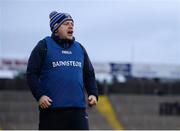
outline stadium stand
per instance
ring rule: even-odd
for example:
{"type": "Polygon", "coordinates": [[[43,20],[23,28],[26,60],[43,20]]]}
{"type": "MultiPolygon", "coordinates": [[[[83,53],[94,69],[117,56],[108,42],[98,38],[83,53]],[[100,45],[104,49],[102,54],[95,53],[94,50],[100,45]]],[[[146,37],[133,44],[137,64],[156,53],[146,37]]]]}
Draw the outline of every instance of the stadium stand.
{"type": "Polygon", "coordinates": [[[167,116],[161,115],[159,113],[160,103],[165,102],[171,102],[178,101],[180,100],[180,96],[162,96],[144,95],[110,95],[109,98],[111,102],[112,106],[113,106],[118,118],[119,118],[125,129],[132,130],[130,129],[137,130],[176,130],[180,128],[179,121],[180,121],[180,117],[177,115],[171,115],[167,116]]]}
{"type": "MultiPolygon", "coordinates": [[[[160,114],[160,105],[164,102],[172,103],[179,102],[180,96],[170,96],[144,95],[122,94],[110,94],[108,96],[109,100],[119,122],[121,122],[123,129],[156,129],[171,130],[171,129],[175,130],[180,128],[179,122],[180,120],[180,116],[175,114],[171,115],[164,115],[160,114]]],[[[16,129],[18,130],[37,129],[38,127],[38,110],[36,101],[33,98],[30,92],[26,90],[22,91],[12,90],[1,90],[0,95],[0,128],[3,130],[9,129],[8,130],[16,129]]],[[[107,118],[100,113],[97,108],[88,108],[89,118],[90,125],[91,129],[102,130],[100,129],[106,130],[106,129],[110,130],[114,129],[112,125],[108,122],[107,118]]],[[[104,108],[104,105],[99,107],[104,108]]]]}

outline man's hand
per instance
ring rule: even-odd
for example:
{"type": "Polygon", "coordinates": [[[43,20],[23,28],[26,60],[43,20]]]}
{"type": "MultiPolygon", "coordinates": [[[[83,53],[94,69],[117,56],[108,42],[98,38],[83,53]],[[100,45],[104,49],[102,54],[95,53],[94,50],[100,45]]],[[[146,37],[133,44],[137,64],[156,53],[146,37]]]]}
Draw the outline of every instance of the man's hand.
{"type": "Polygon", "coordinates": [[[88,98],[88,102],[89,106],[93,106],[97,104],[97,100],[95,96],[94,95],[90,95],[88,98]]]}
{"type": "Polygon", "coordinates": [[[47,96],[44,95],[40,97],[39,102],[39,106],[43,109],[48,108],[51,104],[52,100],[47,96]]]}

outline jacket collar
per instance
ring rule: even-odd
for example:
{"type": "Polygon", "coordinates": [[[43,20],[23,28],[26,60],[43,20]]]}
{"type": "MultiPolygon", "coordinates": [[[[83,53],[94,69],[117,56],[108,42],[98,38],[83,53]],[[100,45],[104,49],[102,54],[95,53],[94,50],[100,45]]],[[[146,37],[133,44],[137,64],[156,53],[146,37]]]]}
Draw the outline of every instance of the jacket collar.
{"type": "Polygon", "coordinates": [[[74,36],[72,40],[66,39],[61,39],[57,36],[54,35],[54,33],[52,33],[51,38],[59,45],[63,48],[65,49],[70,48],[70,46],[74,43],[75,39],[74,36]]]}

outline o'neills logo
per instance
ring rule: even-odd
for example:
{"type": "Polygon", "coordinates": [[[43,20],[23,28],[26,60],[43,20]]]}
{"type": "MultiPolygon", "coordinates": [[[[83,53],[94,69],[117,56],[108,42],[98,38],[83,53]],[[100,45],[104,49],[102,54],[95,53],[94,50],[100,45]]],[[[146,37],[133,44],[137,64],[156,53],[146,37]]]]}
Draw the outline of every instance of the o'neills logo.
{"type": "Polygon", "coordinates": [[[55,61],[57,62],[52,62],[52,66],[54,67],[63,66],[69,66],[80,67],[81,69],[82,64],[81,66],[81,62],[77,61],[55,61]]]}
{"type": "Polygon", "coordinates": [[[69,55],[73,53],[70,51],[62,50],[62,54],[68,54],[69,55]]]}

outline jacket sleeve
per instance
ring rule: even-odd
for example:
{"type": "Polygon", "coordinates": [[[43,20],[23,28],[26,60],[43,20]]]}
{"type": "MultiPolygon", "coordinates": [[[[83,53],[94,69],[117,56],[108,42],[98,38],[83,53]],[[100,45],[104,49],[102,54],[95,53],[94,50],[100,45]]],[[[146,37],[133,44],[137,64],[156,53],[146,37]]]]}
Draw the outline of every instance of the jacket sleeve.
{"type": "Polygon", "coordinates": [[[95,76],[94,69],[89,58],[87,53],[84,47],[83,46],[84,54],[84,61],[83,74],[84,84],[87,91],[88,96],[92,95],[96,96],[96,97],[98,101],[98,90],[97,88],[95,76]]]}
{"type": "Polygon", "coordinates": [[[28,86],[29,86],[32,93],[36,100],[38,101],[41,96],[44,95],[45,95],[42,88],[41,87],[39,81],[39,79],[41,71],[42,65],[44,61],[45,57],[47,53],[47,47],[45,41],[46,40],[41,40],[35,47],[32,51],[30,56],[28,62],[27,68],[26,75],[28,86]]]}

